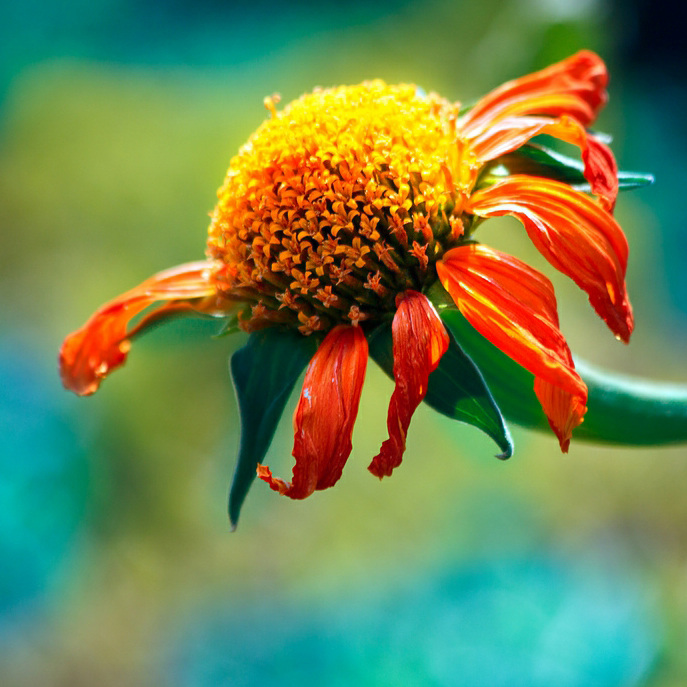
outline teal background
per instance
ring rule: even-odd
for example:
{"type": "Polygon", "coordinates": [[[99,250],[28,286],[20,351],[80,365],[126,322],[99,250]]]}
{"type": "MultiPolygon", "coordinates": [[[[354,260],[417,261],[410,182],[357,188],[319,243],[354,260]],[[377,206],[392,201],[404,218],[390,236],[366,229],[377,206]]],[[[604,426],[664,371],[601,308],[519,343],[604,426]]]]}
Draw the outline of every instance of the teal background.
{"type": "MultiPolygon", "coordinates": [[[[409,82],[468,103],[502,82],[585,48],[599,51],[611,68],[611,100],[597,127],[612,134],[621,168],[655,172],[656,185],[621,197],[616,213],[632,246],[628,282],[638,325],[629,347],[616,342],[575,287],[549,269],[515,221],[490,221],[480,229],[479,239],[525,259],[551,276],[557,288],[562,326],[574,352],[597,364],[646,377],[686,383],[687,259],[683,183],[687,145],[683,116],[687,95],[684,45],[675,21],[654,3],[547,0],[332,3],[318,10],[307,2],[235,4],[209,0],[51,2],[32,0],[0,7],[0,685],[390,685],[676,687],[687,681],[687,452],[684,447],[653,449],[601,448],[575,442],[563,457],[554,438],[513,428],[516,455],[502,464],[489,438],[422,407],[413,419],[403,466],[381,483],[365,470],[385,436],[385,414],[392,383],[370,362],[351,458],[337,487],[294,503],[256,484],[246,502],[239,530],[230,535],[224,506],[238,444],[238,417],[226,363],[245,335],[213,339],[217,324],[201,320],[174,321],[138,340],[127,364],[91,399],[79,399],[63,391],[55,368],[58,346],[97,306],[165,267],[203,257],[207,218],[231,156],[265,117],[262,97],[279,91],[285,103],[311,88],[374,78],[409,82]]],[[[290,474],[292,399],[267,458],[276,474],[290,474]]]]}

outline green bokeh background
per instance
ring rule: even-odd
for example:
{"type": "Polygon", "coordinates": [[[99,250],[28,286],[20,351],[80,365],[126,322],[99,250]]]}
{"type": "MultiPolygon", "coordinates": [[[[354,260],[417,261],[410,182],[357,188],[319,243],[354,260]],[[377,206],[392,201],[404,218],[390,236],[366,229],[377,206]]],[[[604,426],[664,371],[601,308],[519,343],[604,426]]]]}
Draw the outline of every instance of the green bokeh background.
{"type": "MultiPolygon", "coordinates": [[[[350,460],[336,488],[293,503],[257,483],[247,500],[239,530],[230,535],[224,504],[238,444],[238,416],[227,368],[228,356],[245,341],[244,335],[215,339],[216,322],[179,319],[137,341],[128,363],[91,399],[79,399],[61,390],[55,363],[60,342],[102,303],[163,268],[203,257],[207,218],[231,156],[267,115],[261,99],[278,91],[285,103],[312,88],[377,78],[415,83],[466,103],[502,82],[588,47],[601,53],[612,71],[611,100],[597,127],[613,133],[620,167],[656,173],[656,186],[622,196],[616,213],[630,241],[629,287],[638,326],[628,348],[615,341],[575,287],[550,271],[516,222],[495,220],[480,228],[480,239],[517,255],[551,275],[557,289],[562,326],[574,352],[597,364],[643,376],[686,383],[687,257],[683,184],[687,138],[681,118],[687,96],[685,55],[670,20],[639,3],[545,0],[336,3],[317,9],[308,3],[141,2],[109,0],[57,3],[34,0],[0,10],[0,685],[489,685],[683,685],[687,680],[687,450],[683,447],[652,449],[603,448],[577,443],[562,457],[554,437],[513,429],[516,456],[502,464],[489,438],[421,407],[412,421],[404,463],[389,480],[374,480],[365,468],[383,440],[391,382],[370,363],[350,460]]],[[[291,401],[266,461],[281,476],[291,472],[291,401]]]]}

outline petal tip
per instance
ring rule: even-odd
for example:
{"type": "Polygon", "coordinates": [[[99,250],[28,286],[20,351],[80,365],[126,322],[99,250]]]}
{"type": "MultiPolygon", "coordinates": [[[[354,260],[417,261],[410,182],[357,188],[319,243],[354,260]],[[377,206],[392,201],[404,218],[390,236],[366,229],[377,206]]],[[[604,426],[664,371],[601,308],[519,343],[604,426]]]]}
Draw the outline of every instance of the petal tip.
{"type": "Polygon", "coordinates": [[[383,444],[379,454],[375,456],[368,467],[368,471],[381,481],[385,477],[391,476],[394,468],[400,465],[403,451],[405,447],[405,441],[401,450],[393,451],[393,448],[390,444],[390,440],[386,440],[383,444]],[[391,455],[392,451],[396,455],[391,455]]]}
{"type": "Polygon", "coordinates": [[[257,466],[256,473],[258,477],[269,485],[271,489],[278,492],[283,495],[287,495],[291,485],[287,483],[282,479],[273,477],[272,473],[269,467],[265,465],[259,464],[257,466]]]}
{"type": "Polygon", "coordinates": [[[63,343],[58,356],[58,367],[63,387],[79,396],[88,396],[94,394],[99,388],[102,382],[112,370],[124,364],[131,346],[128,339],[119,341],[108,350],[103,351],[99,349],[99,338],[90,334],[88,329],[85,327],[69,335],[63,343]]]}

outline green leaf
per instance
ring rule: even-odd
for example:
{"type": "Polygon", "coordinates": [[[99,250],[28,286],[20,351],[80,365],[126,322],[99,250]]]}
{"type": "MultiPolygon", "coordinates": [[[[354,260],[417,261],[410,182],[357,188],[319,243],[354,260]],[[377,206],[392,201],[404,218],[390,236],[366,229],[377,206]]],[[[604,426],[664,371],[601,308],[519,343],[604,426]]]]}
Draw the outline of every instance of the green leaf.
{"type": "MultiPolygon", "coordinates": [[[[479,370],[456,342],[455,338],[450,334],[449,348],[442,358],[438,367],[429,377],[428,390],[424,401],[434,409],[449,417],[477,427],[491,437],[497,444],[502,452],[498,457],[505,460],[513,455],[513,444],[500,412],[489,391],[479,370]]],[[[373,358],[393,380],[393,366],[392,335],[390,323],[384,323],[375,329],[368,337],[370,353],[373,358]]]]}
{"type": "MultiPolygon", "coordinates": [[[[481,176],[479,185],[489,185],[510,174],[527,174],[544,177],[566,183],[581,191],[590,192],[589,182],[584,177],[584,165],[580,160],[567,156],[540,144],[528,143],[511,153],[502,156],[493,161],[481,176]]],[[[629,190],[649,185],[654,182],[654,177],[650,174],[634,172],[618,171],[619,190],[629,190]]]]}
{"type": "MultiPolygon", "coordinates": [[[[662,445],[687,441],[687,387],[662,384],[615,375],[600,370],[576,359],[576,367],[589,389],[588,410],[584,421],[573,433],[573,439],[628,446],[662,445]]],[[[549,430],[549,425],[533,390],[534,376],[503,353],[478,333],[457,310],[446,310],[442,314],[442,318],[466,352],[480,368],[496,402],[507,419],[530,428],[549,430]]]]}
{"type": "Polygon", "coordinates": [[[256,476],[257,465],[264,459],[286,404],[296,382],[315,352],[318,343],[317,339],[279,328],[267,328],[251,334],[246,345],[232,355],[230,366],[241,418],[241,436],[238,459],[229,496],[228,510],[232,529],[236,527],[243,502],[256,476]]]}

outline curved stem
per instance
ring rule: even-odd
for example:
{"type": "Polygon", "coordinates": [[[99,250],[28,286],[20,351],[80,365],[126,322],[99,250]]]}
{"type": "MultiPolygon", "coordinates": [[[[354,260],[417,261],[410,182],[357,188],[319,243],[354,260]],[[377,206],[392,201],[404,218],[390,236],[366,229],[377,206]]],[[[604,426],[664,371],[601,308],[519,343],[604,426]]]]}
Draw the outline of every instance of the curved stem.
{"type": "Polygon", "coordinates": [[[574,438],[593,441],[625,445],[660,445],[687,441],[687,385],[661,384],[606,372],[594,367],[583,361],[576,360],[576,367],[589,388],[588,410],[583,423],[574,432],[574,438]]]}

